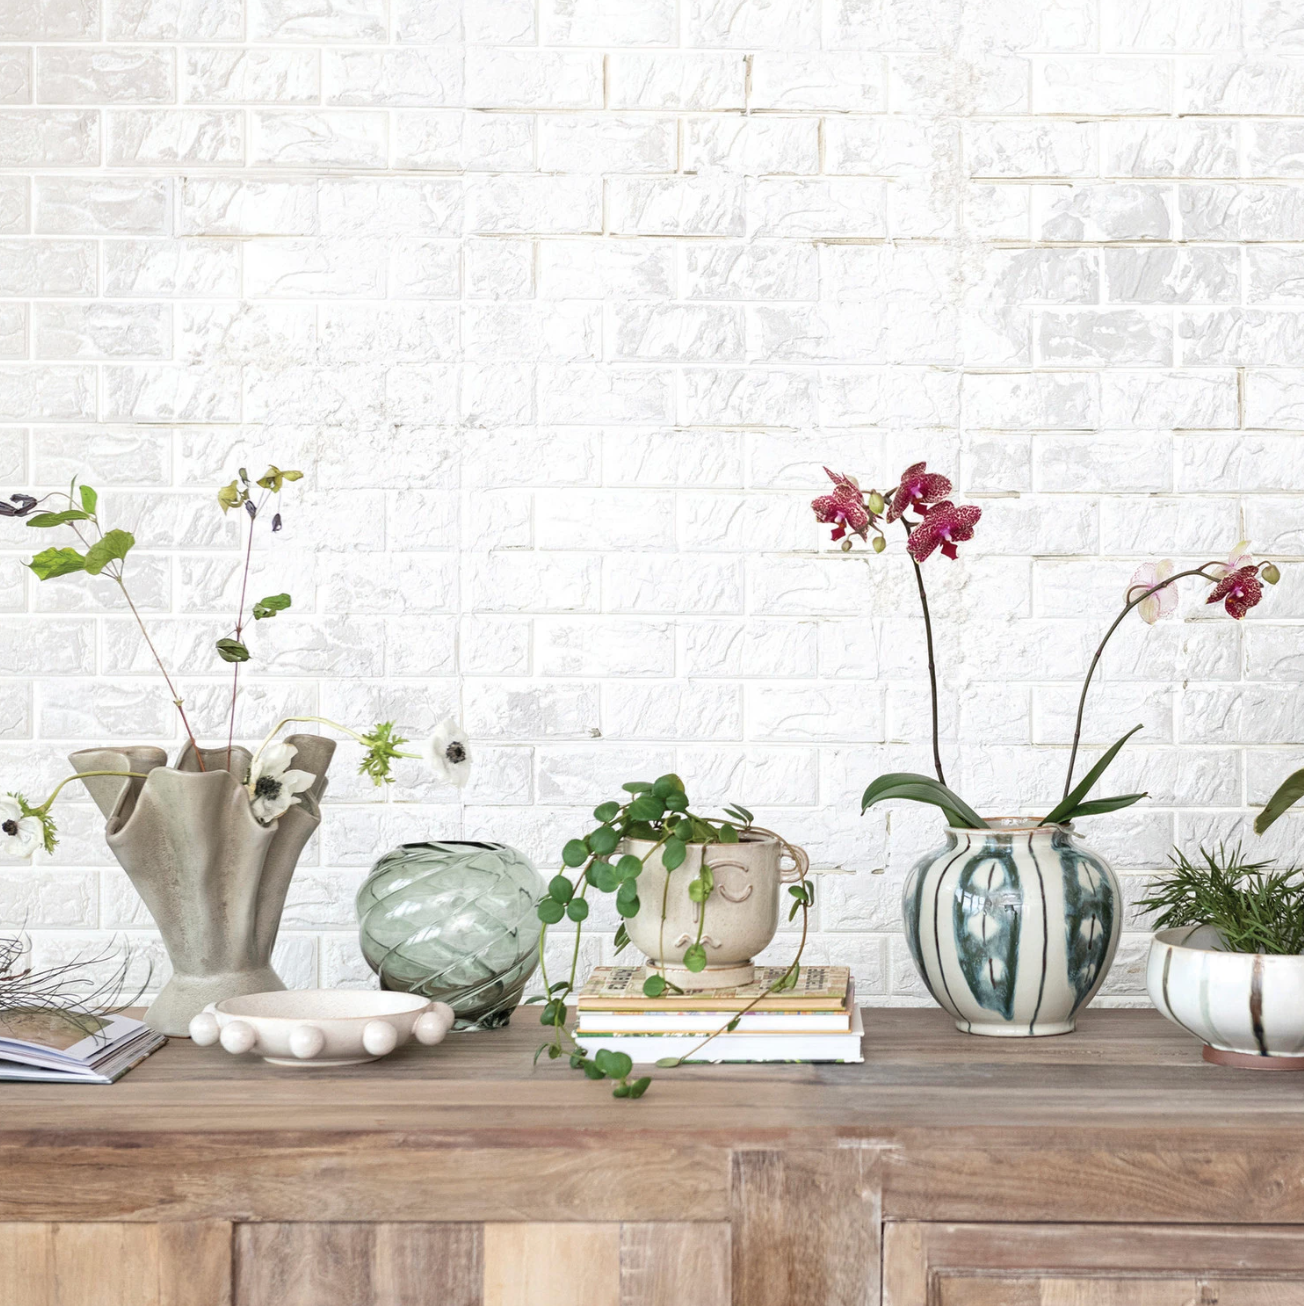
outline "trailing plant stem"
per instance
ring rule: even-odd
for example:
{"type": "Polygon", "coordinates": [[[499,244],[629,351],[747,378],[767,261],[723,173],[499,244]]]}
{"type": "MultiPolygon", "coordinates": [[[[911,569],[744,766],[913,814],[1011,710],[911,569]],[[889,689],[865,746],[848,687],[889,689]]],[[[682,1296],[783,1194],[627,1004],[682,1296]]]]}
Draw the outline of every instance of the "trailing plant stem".
{"type": "MultiPolygon", "coordinates": [[[[248,522],[248,537],[241,592],[237,613],[234,639],[237,643],[241,643],[248,581],[251,564],[255,517],[248,522]]],[[[233,682],[229,721],[227,756],[227,769],[230,770],[237,702],[240,664],[237,660],[233,665],[233,682]]]]}
{"type": "Polygon", "coordinates": [[[33,810],[38,815],[46,814],[63,788],[70,783],[76,780],[100,776],[118,776],[122,777],[146,779],[148,774],[125,771],[107,770],[93,770],[85,772],[79,772],[67,777],[59,783],[47,798],[43,804],[33,810]]]}
{"type": "Polygon", "coordinates": [[[1074,733],[1062,797],[1067,797],[1071,789],[1075,764],[1079,746],[1087,695],[1093,676],[1107,644],[1119,626],[1132,609],[1152,595],[1183,578],[1191,576],[1199,576],[1208,581],[1219,579],[1209,575],[1205,569],[1214,564],[1206,563],[1198,567],[1179,572],[1159,583],[1142,591],[1137,597],[1128,599],[1121,611],[1110,626],[1095,651],[1082,686],[1076,716],[1074,733]]]}
{"type": "MultiPolygon", "coordinates": [[[[346,726],[327,718],[316,716],[287,716],[277,723],[254,752],[250,762],[251,769],[266,748],[286,725],[294,723],[315,723],[329,726],[338,730],[365,745],[369,742],[363,735],[346,726]]],[[[419,758],[420,754],[400,752],[394,752],[394,756],[410,758],[419,758]]]]}

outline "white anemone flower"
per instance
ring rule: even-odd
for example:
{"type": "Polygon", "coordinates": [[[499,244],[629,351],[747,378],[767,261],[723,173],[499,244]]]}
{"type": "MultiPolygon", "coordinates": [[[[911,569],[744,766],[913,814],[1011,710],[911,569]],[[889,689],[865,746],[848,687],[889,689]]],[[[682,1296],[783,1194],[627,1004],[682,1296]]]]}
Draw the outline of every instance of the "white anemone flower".
{"type": "MultiPolygon", "coordinates": [[[[1130,602],[1140,592],[1150,589],[1168,579],[1174,574],[1175,566],[1171,560],[1164,560],[1157,563],[1145,563],[1133,575],[1126,592],[1126,601],[1130,602]]],[[[1137,606],[1137,611],[1146,624],[1153,624],[1162,618],[1168,616],[1176,609],[1178,598],[1175,585],[1168,585],[1145,598],[1137,606]]]]}
{"type": "Polygon", "coordinates": [[[437,726],[432,736],[422,743],[422,757],[439,780],[463,788],[469,778],[472,761],[469,737],[453,718],[447,717],[437,726]]]}
{"type": "Polygon", "coordinates": [[[269,824],[285,812],[291,806],[300,802],[298,795],[312,786],[317,777],[310,772],[288,769],[297,752],[296,746],[280,742],[266,746],[253,763],[245,786],[249,794],[253,816],[262,824],[269,824]]]}
{"type": "Polygon", "coordinates": [[[0,854],[15,858],[27,858],[44,845],[44,829],[42,821],[36,816],[24,816],[20,804],[13,797],[0,797],[0,854]]]}

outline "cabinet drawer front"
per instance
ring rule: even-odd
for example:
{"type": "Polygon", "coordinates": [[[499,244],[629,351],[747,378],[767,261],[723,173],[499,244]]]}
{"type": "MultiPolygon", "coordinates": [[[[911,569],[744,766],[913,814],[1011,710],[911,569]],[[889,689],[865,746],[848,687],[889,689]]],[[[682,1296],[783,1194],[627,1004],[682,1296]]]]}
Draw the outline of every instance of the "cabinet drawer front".
{"type": "Polygon", "coordinates": [[[1216,1306],[1304,1306],[1304,1231],[1278,1227],[1105,1225],[946,1224],[901,1222],[884,1227],[884,1306],[1216,1306]]]}

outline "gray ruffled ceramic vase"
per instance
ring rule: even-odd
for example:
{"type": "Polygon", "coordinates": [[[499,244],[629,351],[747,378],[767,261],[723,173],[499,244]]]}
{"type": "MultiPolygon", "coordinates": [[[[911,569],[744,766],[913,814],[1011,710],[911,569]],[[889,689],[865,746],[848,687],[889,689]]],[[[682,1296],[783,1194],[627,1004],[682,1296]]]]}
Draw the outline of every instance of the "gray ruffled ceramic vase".
{"type": "Polygon", "coordinates": [[[120,770],[147,773],[145,780],[105,776],[82,781],[107,819],[105,840],[143,900],[160,931],[174,971],[145,1017],[153,1029],[168,1035],[187,1035],[190,1020],[210,1003],[248,994],[286,988],[270,964],[286,896],[301,851],[320,823],[320,803],[335,742],[317,735],[292,735],[286,741],[297,749],[292,768],[313,773],[318,779],[284,814],[266,826],[255,820],[242,783],[251,759],[247,749],[232,748],[228,770],[226,748],[200,749],[206,771],[201,772],[189,743],[172,769],[163,750],[147,746],[83,750],[69,757],[77,771],[120,770]]]}

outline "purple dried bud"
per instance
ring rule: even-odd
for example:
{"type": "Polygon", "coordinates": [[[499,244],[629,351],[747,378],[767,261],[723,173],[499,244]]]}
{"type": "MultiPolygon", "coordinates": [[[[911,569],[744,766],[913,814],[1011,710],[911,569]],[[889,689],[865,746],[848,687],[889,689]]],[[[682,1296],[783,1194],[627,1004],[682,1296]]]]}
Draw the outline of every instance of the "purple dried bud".
{"type": "Polygon", "coordinates": [[[256,519],[257,513],[257,509],[252,499],[246,499],[244,506],[251,519],[256,519]]]}
{"type": "Polygon", "coordinates": [[[24,493],[15,493],[8,502],[0,500],[0,516],[11,517],[22,517],[28,515],[37,505],[38,499],[24,493]]]}
{"type": "Polygon", "coordinates": [[[273,517],[272,526],[272,532],[279,532],[282,528],[282,519],[281,515],[278,511],[273,517]]]}

